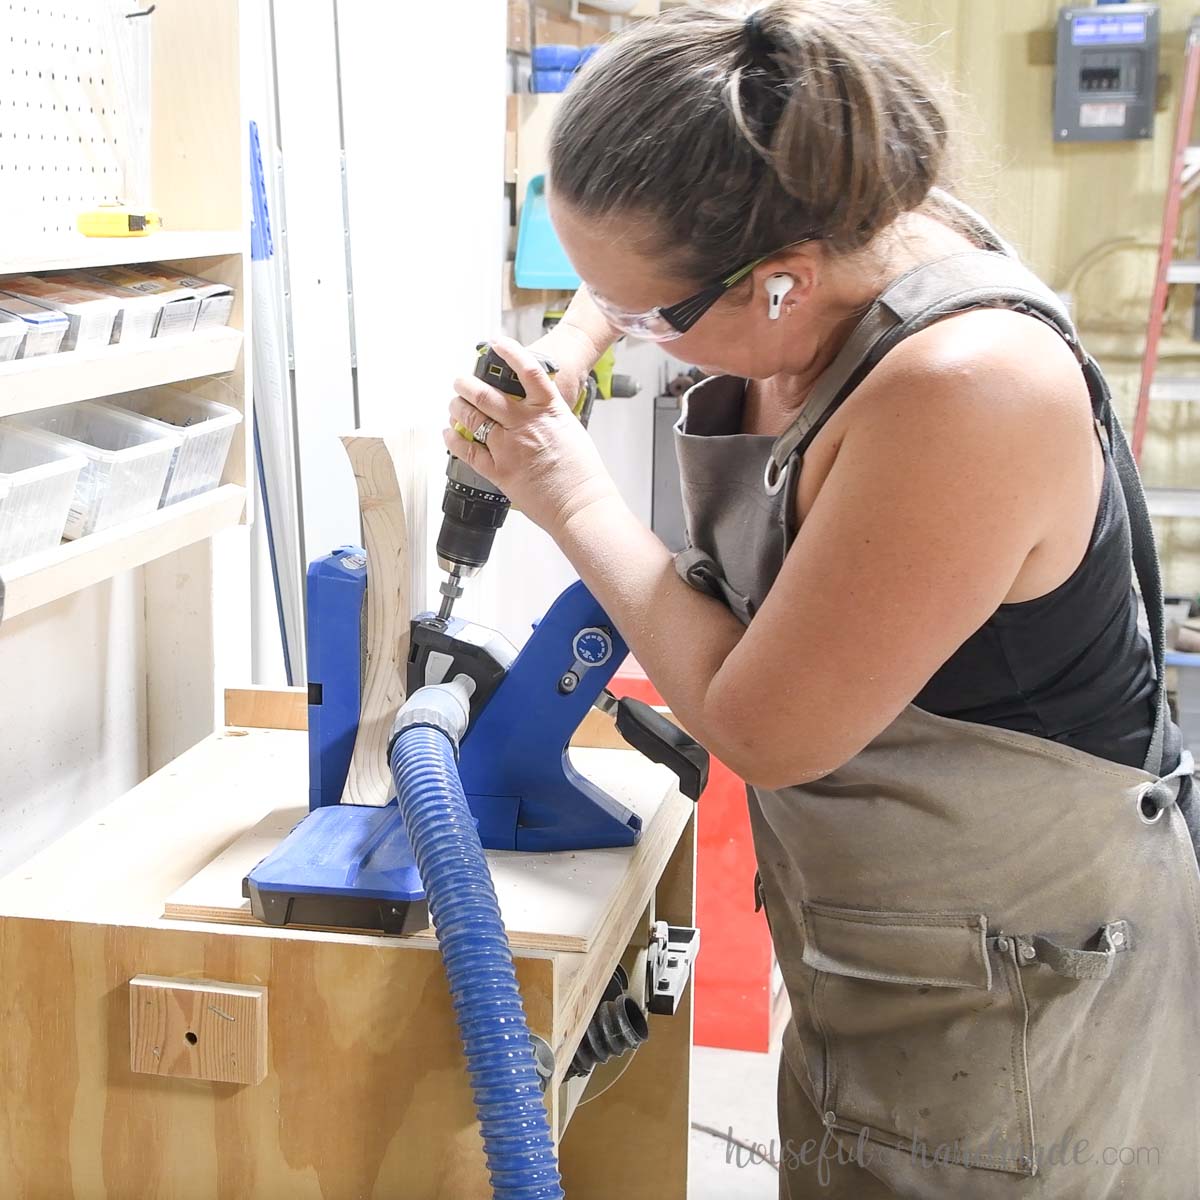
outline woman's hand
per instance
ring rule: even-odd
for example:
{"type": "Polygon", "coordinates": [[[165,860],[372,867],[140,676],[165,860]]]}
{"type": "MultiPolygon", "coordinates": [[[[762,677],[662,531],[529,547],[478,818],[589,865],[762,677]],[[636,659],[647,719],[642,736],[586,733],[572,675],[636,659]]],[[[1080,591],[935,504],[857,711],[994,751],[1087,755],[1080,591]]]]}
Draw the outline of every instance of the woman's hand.
{"type": "Polygon", "coordinates": [[[566,326],[561,323],[527,346],[525,350],[551,360],[558,369],[553,382],[560,395],[568,402],[568,406],[573,408],[588,381],[590,373],[598,357],[591,342],[581,330],[566,326]]]}
{"type": "Polygon", "coordinates": [[[595,501],[616,494],[615,486],[603,465],[594,444],[534,355],[511,338],[494,339],[491,346],[515,371],[527,392],[524,400],[509,396],[473,376],[455,380],[456,395],[450,406],[451,427],[442,433],[449,452],[500,488],[520,511],[554,537],[576,513],[595,501]],[[486,419],[494,422],[485,445],[467,440],[452,427],[455,421],[474,433],[486,419]]]}

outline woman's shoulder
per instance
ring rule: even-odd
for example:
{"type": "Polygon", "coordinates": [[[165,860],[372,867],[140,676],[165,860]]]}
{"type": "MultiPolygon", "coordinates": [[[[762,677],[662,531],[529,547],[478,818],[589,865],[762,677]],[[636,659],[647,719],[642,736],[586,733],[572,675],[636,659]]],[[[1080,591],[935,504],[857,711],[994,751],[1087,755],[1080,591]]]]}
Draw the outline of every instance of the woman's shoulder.
{"type": "Polygon", "coordinates": [[[1042,435],[1052,434],[1061,421],[1064,431],[1078,428],[1081,416],[1091,417],[1088,388],[1073,352],[1057,331],[1037,317],[1003,308],[978,308],[944,319],[905,339],[881,361],[859,389],[861,403],[867,405],[884,392],[893,397],[906,397],[953,425],[990,427],[1015,421],[1024,426],[1033,417],[1042,435]]]}

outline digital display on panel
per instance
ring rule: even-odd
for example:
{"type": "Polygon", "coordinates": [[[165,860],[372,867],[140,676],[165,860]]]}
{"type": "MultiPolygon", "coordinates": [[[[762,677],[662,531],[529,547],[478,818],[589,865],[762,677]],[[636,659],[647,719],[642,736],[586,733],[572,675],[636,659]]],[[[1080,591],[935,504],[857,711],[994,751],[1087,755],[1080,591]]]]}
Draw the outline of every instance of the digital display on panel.
{"type": "Polygon", "coordinates": [[[1144,44],[1147,38],[1148,26],[1147,13],[1129,15],[1111,14],[1079,16],[1072,22],[1072,44],[1076,46],[1094,46],[1144,44]]]}

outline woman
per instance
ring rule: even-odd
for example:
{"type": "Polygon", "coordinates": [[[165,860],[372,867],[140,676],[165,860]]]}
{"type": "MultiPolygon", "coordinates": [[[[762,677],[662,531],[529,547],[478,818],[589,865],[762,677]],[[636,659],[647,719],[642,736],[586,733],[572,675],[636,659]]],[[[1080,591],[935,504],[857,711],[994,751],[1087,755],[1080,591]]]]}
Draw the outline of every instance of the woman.
{"type": "Polygon", "coordinates": [[[1138,631],[1131,548],[1156,633],[1162,629],[1157,565],[1139,488],[1102,379],[1055,298],[977,218],[937,189],[947,150],[946,119],[911,41],[867,0],[774,0],[755,9],[682,8],[628,30],[593,62],[565,98],[551,144],[552,219],[585,286],[540,349],[560,361],[566,393],[618,333],[652,338],[712,376],[691,391],[677,437],[691,547],[676,560],[626,508],[588,438],[528,351],[500,342],[530,394],[519,404],[473,379],[458,379],[451,413],[476,439],[446,431],[447,444],[552,535],[613,619],[680,722],[746,780],[764,901],[794,1010],[780,1071],[781,1196],[1180,1199],[1200,1194],[1200,1005],[1200,873],[1181,807],[1190,761],[1164,711],[1153,652],[1138,631]]]}

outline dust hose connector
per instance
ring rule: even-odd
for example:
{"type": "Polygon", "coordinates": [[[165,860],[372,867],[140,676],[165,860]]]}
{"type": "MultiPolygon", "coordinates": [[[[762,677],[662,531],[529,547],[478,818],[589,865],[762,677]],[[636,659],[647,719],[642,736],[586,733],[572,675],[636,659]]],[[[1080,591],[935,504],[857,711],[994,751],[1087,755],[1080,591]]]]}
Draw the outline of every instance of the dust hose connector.
{"type": "Polygon", "coordinates": [[[646,1015],[635,999],[628,993],[629,979],[623,967],[618,965],[586,1030],[566,1074],[567,1079],[588,1075],[597,1066],[637,1048],[648,1038],[649,1030],[646,1015]]]}
{"type": "Polygon", "coordinates": [[[456,754],[469,722],[471,697],[475,690],[475,683],[468,675],[460,674],[453,681],[425,686],[414,692],[399,710],[393,723],[389,745],[394,746],[396,739],[406,729],[423,726],[439,730],[446,736],[456,754]]]}
{"type": "Polygon", "coordinates": [[[446,686],[417,691],[404,709],[423,710],[425,718],[413,723],[399,718],[388,756],[400,807],[426,893],[463,1043],[495,1200],[562,1200],[563,1194],[533,1048],[490,873],[456,767],[456,727],[463,704],[426,704],[426,693],[446,686]]]}

